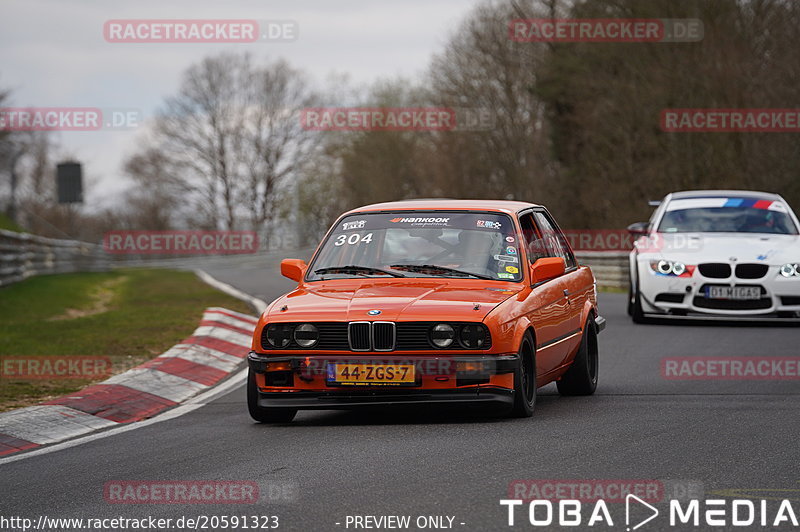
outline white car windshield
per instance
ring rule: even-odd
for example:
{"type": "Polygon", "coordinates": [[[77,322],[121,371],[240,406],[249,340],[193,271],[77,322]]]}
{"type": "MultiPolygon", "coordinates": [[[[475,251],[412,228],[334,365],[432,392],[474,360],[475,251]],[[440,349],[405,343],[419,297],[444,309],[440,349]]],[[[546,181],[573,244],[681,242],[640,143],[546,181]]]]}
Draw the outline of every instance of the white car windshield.
{"type": "Polygon", "coordinates": [[[705,198],[689,198],[672,200],[667,206],[657,231],[666,233],[685,232],[717,232],[782,234],[793,235],[798,234],[798,229],[789,214],[786,205],[779,201],[740,197],[709,197],[705,198]]]}
{"type": "Polygon", "coordinates": [[[353,277],[436,277],[467,278],[506,281],[522,280],[517,235],[511,218],[505,214],[485,212],[401,211],[388,213],[358,213],[339,220],[308,269],[308,281],[353,277]]]}

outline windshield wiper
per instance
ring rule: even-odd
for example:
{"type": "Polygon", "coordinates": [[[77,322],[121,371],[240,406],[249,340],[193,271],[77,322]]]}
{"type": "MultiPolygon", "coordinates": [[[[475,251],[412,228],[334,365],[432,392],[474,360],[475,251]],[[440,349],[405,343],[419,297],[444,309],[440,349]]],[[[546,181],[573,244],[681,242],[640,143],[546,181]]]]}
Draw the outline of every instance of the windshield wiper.
{"type": "Polygon", "coordinates": [[[396,277],[407,277],[399,273],[372,267],[356,265],[348,265],[346,266],[338,266],[321,268],[314,270],[314,274],[323,274],[330,273],[334,274],[341,273],[341,274],[372,275],[378,274],[396,277]]]}
{"type": "Polygon", "coordinates": [[[403,264],[397,264],[389,266],[394,269],[395,269],[421,273],[432,272],[447,273],[462,276],[469,276],[481,279],[490,280],[496,280],[495,278],[490,276],[451,268],[435,265],[425,265],[403,264]]]}

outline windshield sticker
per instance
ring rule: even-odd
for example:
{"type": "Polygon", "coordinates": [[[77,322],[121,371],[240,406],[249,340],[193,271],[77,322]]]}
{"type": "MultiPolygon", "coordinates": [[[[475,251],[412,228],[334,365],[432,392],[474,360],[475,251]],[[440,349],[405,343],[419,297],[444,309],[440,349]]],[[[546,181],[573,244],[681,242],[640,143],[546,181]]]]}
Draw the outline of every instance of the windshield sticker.
{"type": "Polygon", "coordinates": [[[754,198],[739,197],[735,198],[719,197],[705,197],[703,198],[693,198],[677,199],[670,202],[667,206],[666,210],[667,212],[679,210],[703,208],[750,208],[786,212],[785,206],[781,202],[754,198]]]}
{"type": "Polygon", "coordinates": [[[499,230],[502,226],[501,222],[493,221],[481,220],[477,220],[477,227],[484,228],[499,230]]]}
{"type": "Polygon", "coordinates": [[[398,223],[409,224],[413,226],[447,226],[450,219],[449,217],[431,217],[427,218],[423,217],[398,217],[390,220],[391,223],[398,223]]]}
{"type": "Polygon", "coordinates": [[[335,227],[336,233],[363,230],[378,231],[384,229],[416,229],[427,230],[456,229],[472,231],[496,231],[500,233],[502,239],[512,235],[513,226],[505,215],[489,213],[476,214],[472,213],[448,213],[411,211],[407,213],[359,213],[341,220],[335,227]]]}
{"type": "Polygon", "coordinates": [[[507,279],[512,279],[515,277],[512,274],[503,272],[500,272],[497,274],[498,278],[507,279]]]}
{"type": "Polygon", "coordinates": [[[356,233],[353,233],[348,236],[343,234],[338,235],[334,242],[334,246],[341,246],[345,244],[352,245],[363,243],[368,244],[372,242],[373,237],[373,233],[369,233],[363,236],[356,233]]]}
{"type": "Polygon", "coordinates": [[[389,265],[431,265],[426,269],[405,268],[399,277],[437,277],[466,276],[498,280],[497,271],[505,274],[502,279],[517,280],[521,277],[520,273],[510,274],[505,268],[510,265],[519,268],[521,250],[517,247],[514,223],[508,214],[493,212],[462,212],[408,209],[388,212],[357,212],[338,220],[309,268],[308,280],[319,280],[323,274],[316,273],[327,268],[340,268],[335,275],[340,276],[360,277],[386,274],[377,272],[389,265]],[[341,266],[350,265],[374,269],[370,272],[363,269],[342,271],[341,266]]]}
{"type": "Polygon", "coordinates": [[[513,243],[515,242],[515,238],[512,236],[507,236],[505,240],[509,243],[513,243]]]}
{"type": "Polygon", "coordinates": [[[519,272],[518,268],[514,266],[506,266],[506,269],[505,267],[506,272],[513,274],[515,274],[519,272]]]}
{"type": "Polygon", "coordinates": [[[366,220],[356,220],[354,221],[350,221],[342,223],[342,230],[346,231],[348,230],[361,229],[366,226],[366,220]]]}

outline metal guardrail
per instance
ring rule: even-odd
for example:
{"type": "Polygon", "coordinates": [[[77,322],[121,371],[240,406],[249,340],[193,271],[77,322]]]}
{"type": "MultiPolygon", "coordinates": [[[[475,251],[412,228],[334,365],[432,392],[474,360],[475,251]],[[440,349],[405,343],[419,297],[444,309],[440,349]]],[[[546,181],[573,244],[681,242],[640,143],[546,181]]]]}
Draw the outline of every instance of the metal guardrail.
{"type": "Polygon", "coordinates": [[[586,251],[575,253],[579,263],[587,265],[591,268],[595,276],[598,285],[606,287],[621,288],[628,288],[629,280],[628,262],[629,252],[625,251],[586,251]]]}
{"type": "MultiPolygon", "coordinates": [[[[119,257],[107,254],[100,245],[71,240],[52,239],[34,235],[0,230],[0,286],[7,285],[35,275],[89,271],[108,271],[112,266],[185,267],[198,268],[204,263],[238,257],[241,261],[253,256],[242,255],[160,258],[136,256],[119,257]]],[[[626,288],[628,284],[628,252],[608,251],[586,251],[576,253],[579,262],[591,267],[599,285],[607,287],[626,288]]],[[[284,251],[288,256],[292,255],[292,251],[284,251]]]]}
{"type": "Polygon", "coordinates": [[[89,271],[109,271],[109,261],[101,246],[80,241],[52,239],[34,235],[0,230],[0,287],[37,275],[89,271]]]}

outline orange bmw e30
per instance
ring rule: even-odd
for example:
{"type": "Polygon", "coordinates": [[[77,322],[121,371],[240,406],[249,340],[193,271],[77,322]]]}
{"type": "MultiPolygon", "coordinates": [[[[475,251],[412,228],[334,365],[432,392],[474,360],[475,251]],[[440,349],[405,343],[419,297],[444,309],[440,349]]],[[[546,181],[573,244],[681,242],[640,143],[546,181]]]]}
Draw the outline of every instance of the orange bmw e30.
{"type": "Polygon", "coordinates": [[[450,404],[491,407],[495,412],[518,417],[529,417],[534,410],[537,388],[555,381],[561,395],[590,395],[596,390],[598,374],[598,335],[606,323],[598,313],[595,279],[590,269],[579,264],[559,228],[544,206],[513,201],[450,200],[416,200],[369,205],[346,213],[335,222],[308,264],[295,258],[281,262],[281,274],[299,283],[295,290],[275,300],[260,316],[249,355],[248,398],[249,413],[258,422],[291,422],[299,409],[346,409],[363,406],[381,407],[403,404],[450,404]]]}

